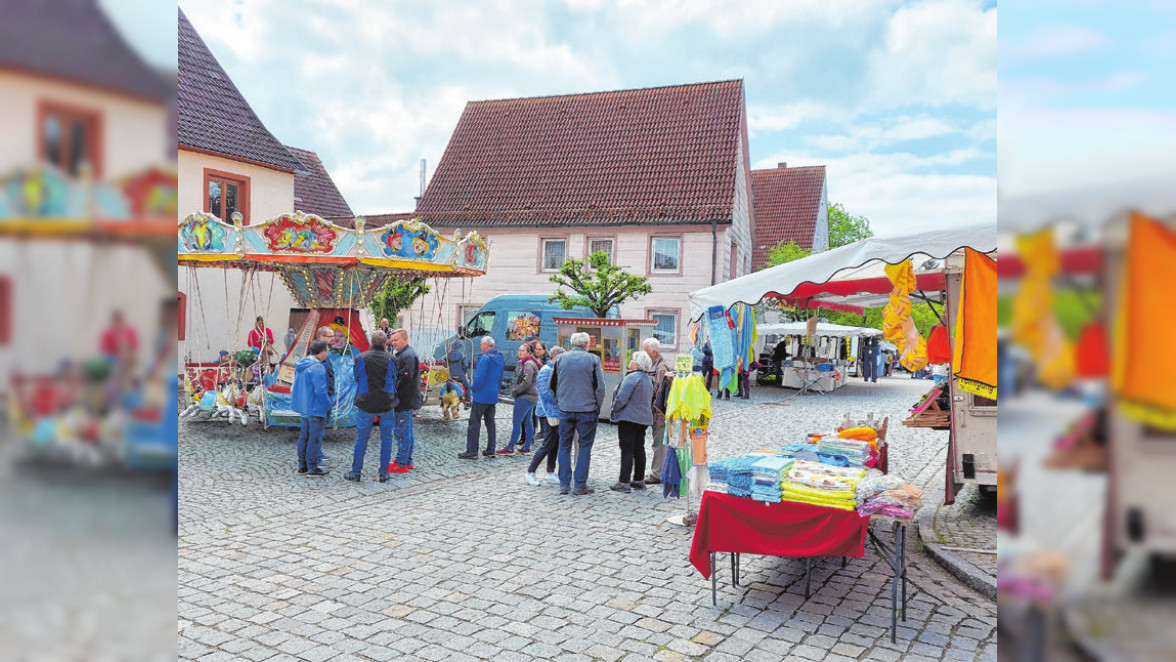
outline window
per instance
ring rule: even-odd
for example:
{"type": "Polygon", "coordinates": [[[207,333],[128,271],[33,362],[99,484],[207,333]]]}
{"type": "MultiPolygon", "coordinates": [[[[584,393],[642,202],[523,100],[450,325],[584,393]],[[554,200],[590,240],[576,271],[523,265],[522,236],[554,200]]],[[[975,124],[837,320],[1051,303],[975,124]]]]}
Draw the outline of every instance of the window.
{"type": "Polygon", "coordinates": [[[12,282],[10,278],[6,276],[0,276],[0,346],[7,345],[11,342],[12,314],[13,303],[12,282]]]}
{"type": "Polygon", "coordinates": [[[249,178],[230,173],[213,170],[205,168],[204,175],[206,196],[205,201],[205,211],[212,214],[227,223],[232,223],[232,214],[239,211],[242,215],[244,224],[249,225],[249,178]]]}
{"type": "Polygon", "coordinates": [[[38,108],[39,153],[42,160],[55,166],[68,175],[78,176],[84,164],[88,165],[92,176],[100,179],[102,175],[101,142],[101,116],[94,111],[45,102],[41,102],[38,108]]]}
{"type": "Polygon", "coordinates": [[[186,340],[186,295],[182,292],[178,292],[178,311],[177,316],[178,340],[182,341],[186,340]]]}
{"type": "Polygon", "coordinates": [[[590,238],[588,241],[588,248],[586,258],[595,252],[602,251],[608,253],[610,265],[615,264],[614,239],[610,238],[590,238]]]}
{"type": "Polygon", "coordinates": [[[674,349],[677,345],[677,323],[678,313],[675,311],[661,311],[651,310],[648,314],[649,319],[656,320],[657,324],[652,331],[652,335],[657,339],[664,349],[674,349]]]}
{"type": "Polygon", "coordinates": [[[651,242],[652,247],[651,254],[651,271],[655,273],[675,273],[679,271],[680,267],[679,254],[680,238],[654,237],[651,242]]]}
{"type": "Polygon", "coordinates": [[[468,326],[471,321],[480,309],[481,305],[463,305],[459,304],[457,307],[457,313],[458,319],[457,324],[461,326],[468,326]]]}
{"type": "Polygon", "coordinates": [[[558,271],[567,259],[566,250],[568,242],[564,239],[546,239],[542,241],[542,271],[558,271]]]}
{"type": "Polygon", "coordinates": [[[474,317],[467,326],[466,331],[467,337],[478,337],[491,334],[493,328],[495,315],[495,311],[487,311],[479,314],[474,317]]]}

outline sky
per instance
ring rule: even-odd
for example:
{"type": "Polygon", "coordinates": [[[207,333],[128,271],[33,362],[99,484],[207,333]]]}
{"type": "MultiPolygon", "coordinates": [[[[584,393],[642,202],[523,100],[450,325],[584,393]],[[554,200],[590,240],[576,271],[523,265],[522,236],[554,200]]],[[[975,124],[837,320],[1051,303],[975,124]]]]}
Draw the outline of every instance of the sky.
{"type": "Polygon", "coordinates": [[[1176,87],[1173,73],[1176,69],[1176,0],[1123,2],[1041,0],[1029,2],[1004,3],[999,27],[1000,53],[999,76],[999,186],[1002,199],[1053,191],[1114,184],[1176,173],[1176,153],[1171,138],[1176,132],[1176,87]]]}
{"type": "Polygon", "coordinates": [[[878,236],[994,219],[996,206],[997,13],[994,3],[969,0],[906,2],[867,0],[665,0],[658,2],[631,0],[452,0],[444,2],[368,2],[348,0],[182,0],[181,7],[267,127],[283,143],[317,152],[356,214],[412,211],[423,158],[430,177],[466,104],[470,101],[604,91],[733,79],[745,81],[751,167],[826,165],[829,202],[841,202],[851,214],[866,216],[878,236]]]}

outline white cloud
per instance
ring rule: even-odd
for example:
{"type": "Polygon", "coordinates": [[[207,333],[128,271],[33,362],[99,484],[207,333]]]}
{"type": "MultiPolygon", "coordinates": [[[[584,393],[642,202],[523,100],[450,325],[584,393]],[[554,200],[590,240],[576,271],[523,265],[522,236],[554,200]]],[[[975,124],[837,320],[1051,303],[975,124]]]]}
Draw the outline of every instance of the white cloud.
{"type": "Polygon", "coordinates": [[[902,116],[873,124],[855,123],[851,126],[849,135],[816,135],[807,137],[806,141],[819,148],[831,151],[871,151],[879,147],[957,133],[956,129],[940,119],[926,115],[916,117],[902,116]]]}
{"type": "Polygon", "coordinates": [[[281,3],[276,0],[255,0],[245,3],[234,0],[201,0],[196,2],[186,1],[181,7],[199,34],[210,46],[214,43],[227,47],[238,58],[247,63],[256,64],[273,56],[275,50],[287,55],[289,51],[278,47],[286,42],[276,38],[273,17],[284,11],[281,3]]]}
{"type": "Polygon", "coordinates": [[[1000,56],[1007,63],[1021,63],[1033,60],[1076,54],[1096,50],[1110,45],[1111,41],[1105,34],[1083,26],[1058,26],[1034,33],[1025,38],[1021,42],[1002,46],[1000,56]]]}
{"type": "Polygon", "coordinates": [[[923,2],[896,10],[888,25],[884,45],[869,55],[869,97],[872,102],[886,106],[962,104],[990,110],[996,106],[997,62],[997,22],[996,9],[983,10],[969,0],[944,0],[932,2],[923,2]]]}

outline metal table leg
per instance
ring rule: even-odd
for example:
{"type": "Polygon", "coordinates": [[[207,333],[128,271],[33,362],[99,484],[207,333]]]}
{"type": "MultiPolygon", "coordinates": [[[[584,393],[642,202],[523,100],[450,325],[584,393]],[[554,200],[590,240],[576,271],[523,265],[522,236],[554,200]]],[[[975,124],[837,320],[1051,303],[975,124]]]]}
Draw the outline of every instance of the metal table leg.
{"type": "Polygon", "coordinates": [[[899,567],[901,568],[902,582],[902,600],[901,604],[902,614],[902,621],[906,622],[907,590],[907,564],[905,542],[907,528],[907,524],[900,524],[900,531],[899,554],[899,567]]]}
{"type": "Polygon", "coordinates": [[[717,606],[717,576],[716,557],[716,553],[712,551],[710,554],[711,578],[712,584],[712,606],[717,606]]]}
{"type": "Polygon", "coordinates": [[[732,583],[733,587],[739,587],[738,564],[738,553],[730,553],[730,559],[732,574],[732,583]]]}
{"type": "Polygon", "coordinates": [[[806,557],[806,566],[805,581],[806,579],[805,588],[805,594],[806,600],[810,598],[811,567],[811,557],[806,557]]]}

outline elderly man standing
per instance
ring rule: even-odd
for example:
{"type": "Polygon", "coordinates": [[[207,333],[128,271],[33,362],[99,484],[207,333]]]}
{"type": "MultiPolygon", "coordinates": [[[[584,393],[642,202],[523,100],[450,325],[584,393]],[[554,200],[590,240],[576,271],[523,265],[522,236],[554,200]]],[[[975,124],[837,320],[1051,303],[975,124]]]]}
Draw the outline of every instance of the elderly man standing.
{"type": "Polygon", "coordinates": [[[496,458],[496,435],[495,414],[499,387],[503,374],[504,358],[495,348],[496,343],[491,336],[483,336],[480,343],[481,355],[476,363],[471,388],[472,406],[467,431],[467,451],[457,456],[462,459],[476,459],[481,425],[484,419],[487,430],[487,445],[482,454],[489,458],[496,458]]]}
{"type": "Polygon", "coordinates": [[[556,404],[561,412],[559,428],[560,432],[558,467],[561,494],[568,494],[573,476],[570,454],[574,434],[579,436],[579,450],[574,472],[575,488],[573,492],[575,496],[593,494],[595,490],[587,485],[591,451],[605,394],[605,383],[600,358],[585,351],[590,341],[589,333],[573,333],[570,338],[571,349],[556,364],[550,383],[550,389],[555,395],[556,404]]]}
{"type": "Polygon", "coordinates": [[[412,458],[415,442],[413,423],[415,411],[421,407],[420,386],[420,364],[414,350],[409,344],[406,329],[398,328],[392,332],[390,339],[394,352],[392,360],[396,370],[396,394],[398,401],[395,407],[395,430],[398,448],[396,460],[389,468],[390,473],[405,473],[413,468],[412,458]]]}
{"type": "Polygon", "coordinates": [[[653,363],[649,371],[649,378],[653,386],[652,458],[649,467],[649,474],[644,479],[647,484],[658,484],[667,453],[664,438],[666,424],[664,406],[670,389],[672,377],[671,368],[660,353],[660,342],[652,337],[643,340],[642,347],[653,363]]]}
{"type": "MultiPolygon", "coordinates": [[[[354,402],[358,412],[357,434],[355,443],[352,470],[343,477],[348,480],[359,483],[374,419],[387,416],[397,404],[396,385],[396,369],[391,357],[385,350],[386,338],[383,332],[377,331],[371,336],[371,348],[358,357],[353,368],[357,386],[354,402]]],[[[387,482],[393,437],[392,424],[385,423],[380,425],[380,459],[378,478],[380,482],[387,482]]]]}

